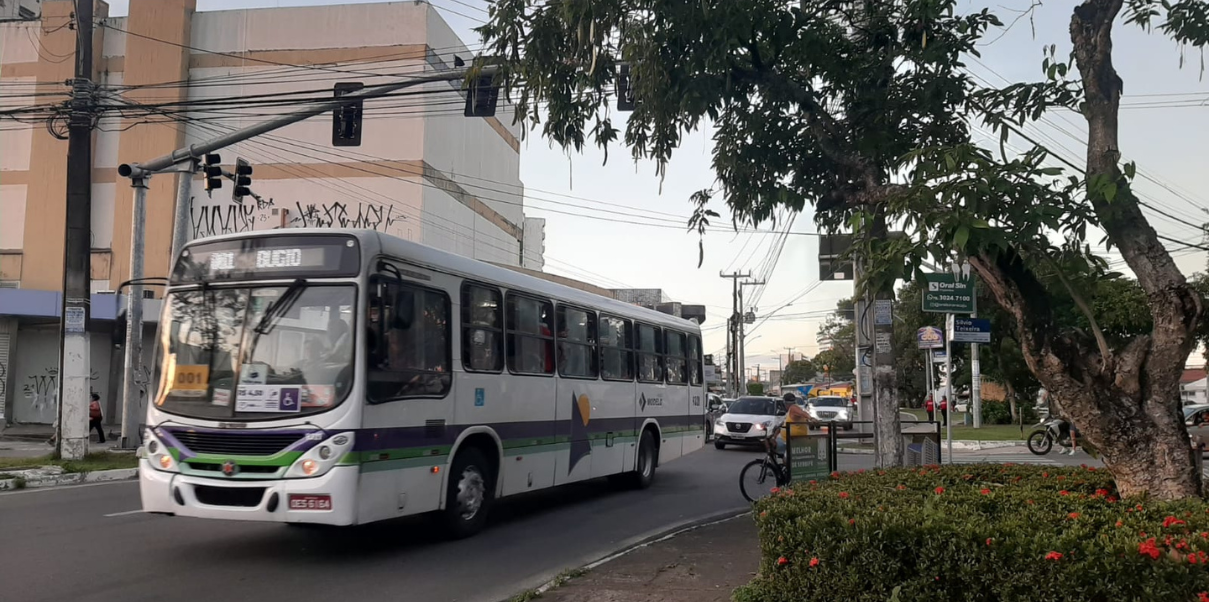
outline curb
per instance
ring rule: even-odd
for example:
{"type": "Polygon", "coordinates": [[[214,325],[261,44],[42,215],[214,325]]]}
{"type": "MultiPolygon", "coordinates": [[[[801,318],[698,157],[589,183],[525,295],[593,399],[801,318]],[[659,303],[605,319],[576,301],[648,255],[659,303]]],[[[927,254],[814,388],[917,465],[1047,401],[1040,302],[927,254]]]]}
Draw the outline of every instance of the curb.
{"type": "Polygon", "coordinates": [[[80,473],[71,473],[39,478],[28,479],[24,477],[18,477],[0,480],[0,491],[22,489],[46,488],[59,486],[109,482],[136,479],[138,471],[137,467],[128,469],[117,469],[80,473]]]}
{"type": "MultiPolygon", "coordinates": [[[[992,449],[999,449],[1013,447],[1026,447],[1025,443],[1021,441],[987,441],[965,440],[953,440],[952,445],[954,450],[965,450],[978,451],[992,449]]],[[[836,452],[842,454],[869,455],[873,454],[873,450],[860,448],[854,449],[845,449],[846,446],[841,445],[836,452]]],[[[942,439],[941,446],[945,446],[946,442],[942,439]]]]}
{"type": "MultiPolygon", "coordinates": [[[[626,541],[619,549],[598,559],[572,570],[589,571],[638,550],[660,542],[668,540],[687,532],[725,522],[750,514],[752,510],[745,508],[715,513],[702,518],[684,521],[652,534],[639,536],[626,541]]],[[[531,592],[539,596],[565,583],[567,581],[557,576],[544,582],[531,592]]],[[[500,602],[508,602],[512,597],[504,599],[500,602]]]]}

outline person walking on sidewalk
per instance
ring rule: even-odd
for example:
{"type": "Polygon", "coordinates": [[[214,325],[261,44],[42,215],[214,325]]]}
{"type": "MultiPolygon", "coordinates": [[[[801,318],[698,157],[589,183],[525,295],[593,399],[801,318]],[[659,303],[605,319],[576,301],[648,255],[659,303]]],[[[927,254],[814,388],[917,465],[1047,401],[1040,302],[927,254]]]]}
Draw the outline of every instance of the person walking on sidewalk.
{"type": "Polygon", "coordinates": [[[935,422],[935,404],[933,398],[931,394],[929,394],[926,399],[924,405],[928,418],[928,422],[935,422]]]}
{"type": "Polygon", "coordinates": [[[94,429],[97,431],[100,443],[105,443],[106,441],[104,429],[102,424],[103,416],[101,406],[99,402],[100,396],[96,393],[92,393],[89,409],[89,426],[90,430],[94,429]]]}
{"type": "Polygon", "coordinates": [[[949,420],[948,403],[947,396],[943,396],[940,405],[940,409],[942,420],[942,425],[947,426],[949,420]]]}

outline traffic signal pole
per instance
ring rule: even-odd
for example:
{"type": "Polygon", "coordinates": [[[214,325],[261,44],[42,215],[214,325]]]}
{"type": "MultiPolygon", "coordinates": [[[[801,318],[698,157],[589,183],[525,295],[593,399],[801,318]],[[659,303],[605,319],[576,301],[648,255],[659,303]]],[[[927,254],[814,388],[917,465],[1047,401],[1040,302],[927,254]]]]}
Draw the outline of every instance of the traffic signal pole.
{"type": "MultiPolygon", "coordinates": [[[[154,174],[169,172],[175,167],[180,174],[174,223],[170,272],[188,239],[190,223],[192,174],[196,171],[198,160],[206,155],[252,138],[345,106],[355,101],[382,97],[406,88],[430,83],[465,79],[470,70],[457,69],[445,72],[408,78],[400,82],[371,86],[339,96],[327,101],[195,144],[180,148],[170,153],[142,163],[121,164],[117,170],[120,176],[131,179],[136,205],[134,226],[139,234],[132,233],[131,252],[131,280],[141,279],[144,253],[143,221],[140,217],[150,179],[154,174]]],[[[126,359],[124,368],[125,396],[123,402],[123,446],[137,446],[137,428],[140,407],[139,386],[135,376],[141,363],[143,321],[141,308],[143,286],[132,284],[127,308],[126,359]]],[[[478,82],[495,73],[497,68],[492,65],[480,68],[478,82]]],[[[86,421],[80,421],[79,427],[86,426],[86,421]]],[[[470,92],[471,99],[475,98],[473,88],[470,92]]],[[[494,103],[490,108],[494,113],[494,103]]]]}

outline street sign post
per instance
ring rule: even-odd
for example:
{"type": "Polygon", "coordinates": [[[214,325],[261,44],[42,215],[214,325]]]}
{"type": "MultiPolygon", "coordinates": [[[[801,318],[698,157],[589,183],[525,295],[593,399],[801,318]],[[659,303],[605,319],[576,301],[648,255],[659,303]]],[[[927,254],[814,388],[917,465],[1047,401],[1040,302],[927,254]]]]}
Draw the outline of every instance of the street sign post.
{"type": "Polygon", "coordinates": [[[954,343],[979,343],[986,344],[991,342],[991,325],[990,320],[977,318],[961,318],[955,317],[953,321],[953,330],[950,334],[950,340],[954,343]]]}
{"type": "Polygon", "coordinates": [[[976,311],[975,290],[975,280],[971,277],[957,277],[951,274],[941,273],[925,274],[926,286],[922,296],[922,308],[923,312],[959,314],[971,314],[976,311]]]}

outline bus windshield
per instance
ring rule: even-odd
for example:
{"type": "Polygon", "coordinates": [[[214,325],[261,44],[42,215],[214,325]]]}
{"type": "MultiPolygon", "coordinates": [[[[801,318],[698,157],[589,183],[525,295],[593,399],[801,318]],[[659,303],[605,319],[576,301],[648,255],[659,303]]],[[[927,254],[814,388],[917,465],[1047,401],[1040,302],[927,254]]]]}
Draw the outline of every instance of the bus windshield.
{"type": "Polygon", "coordinates": [[[281,418],[318,413],[341,404],[353,383],[353,311],[356,293],[353,285],[312,285],[298,279],[290,285],[227,287],[172,292],[166,297],[156,361],[156,380],[161,386],[153,402],[163,411],[183,416],[227,420],[281,418]]]}

